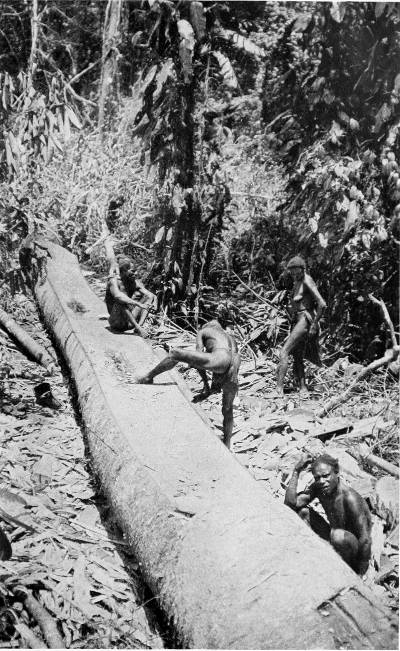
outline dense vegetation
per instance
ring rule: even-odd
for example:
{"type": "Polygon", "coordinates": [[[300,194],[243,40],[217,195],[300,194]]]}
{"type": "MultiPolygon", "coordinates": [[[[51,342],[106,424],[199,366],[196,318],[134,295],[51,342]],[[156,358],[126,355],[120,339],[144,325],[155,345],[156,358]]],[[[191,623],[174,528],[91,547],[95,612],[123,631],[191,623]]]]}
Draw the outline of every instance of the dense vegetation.
{"type": "Polygon", "coordinates": [[[302,253],[328,301],[326,329],[336,350],[374,355],[386,345],[378,314],[367,298],[370,293],[384,299],[394,320],[397,314],[397,261],[400,232],[399,128],[400,122],[400,14],[396,3],[230,3],[110,0],[106,2],[53,0],[0,2],[0,64],[0,220],[1,270],[11,296],[21,285],[16,252],[23,236],[47,224],[85,263],[104,264],[101,246],[85,252],[100,237],[105,221],[115,234],[120,249],[134,254],[139,266],[169,311],[196,320],[212,295],[227,295],[237,284],[235,273],[271,296],[283,264],[293,253],[302,253]]]}

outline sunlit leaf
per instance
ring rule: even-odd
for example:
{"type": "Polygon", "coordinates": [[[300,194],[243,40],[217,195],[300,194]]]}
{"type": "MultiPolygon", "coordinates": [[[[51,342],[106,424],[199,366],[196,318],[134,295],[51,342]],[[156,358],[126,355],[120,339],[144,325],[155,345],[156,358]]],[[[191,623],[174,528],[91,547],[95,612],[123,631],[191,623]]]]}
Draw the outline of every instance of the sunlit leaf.
{"type": "Polygon", "coordinates": [[[375,14],[376,18],[379,18],[384,12],[388,3],[382,2],[376,2],[375,5],[375,14]]]}
{"type": "Polygon", "coordinates": [[[342,21],[346,11],[346,3],[344,2],[332,2],[332,4],[330,8],[330,13],[332,17],[335,22],[339,23],[342,21]]]}
{"type": "Polygon", "coordinates": [[[223,77],[224,83],[230,88],[234,89],[238,88],[238,82],[234,71],[231,63],[229,59],[219,51],[212,51],[211,54],[215,57],[219,64],[221,73],[223,77]]]}
{"type": "Polygon", "coordinates": [[[351,201],[349,205],[349,207],[344,227],[344,233],[347,233],[358,220],[359,218],[359,209],[358,205],[356,201],[351,201]]]}
{"type": "Polygon", "coordinates": [[[71,123],[74,126],[78,129],[82,129],[82,125],[78,118],[70,106],[66,106],[66,112],[68,116],[71,123]]]}
{"type": "Polygon", "coordinates": [[[154,242],[157,244],[161,242],[164,236],[165,230],[165,226],[163,226],[159,228],[155,236],[154,242]]]}
{"type": "Polygon", "coordinates": [[[328,237],[322,233],[318,233],[319,242],[321,247],[324,248],[326,248],[328,244],[328,237]]]}
{"type": "Polygon", "coordinates": [[[255,56],[260,56],[263,54],[263,50],[251,40],[243,36],[232,30],[226,29],[220,29],[218,32],[219,35],[228,40],[237,48],[246,51],[246,52],[255,56]]]}

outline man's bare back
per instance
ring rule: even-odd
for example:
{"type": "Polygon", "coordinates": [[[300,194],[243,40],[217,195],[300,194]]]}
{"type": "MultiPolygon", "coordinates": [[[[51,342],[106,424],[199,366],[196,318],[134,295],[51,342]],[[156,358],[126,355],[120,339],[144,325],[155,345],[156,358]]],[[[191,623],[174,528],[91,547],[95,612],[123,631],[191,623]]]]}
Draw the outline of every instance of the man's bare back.
{"type": "Polygon", "coordinates": [[[152,383],[154,378],[160,374],[170,370],[179,362],[185,362],[191,367],[197,369],[203,381],[203,391],[196,400],[207,397],[214,390],[222,390],[222,405],[224,442],[229,448],[233,429],[233,404],[234,398],[238,391],[238,371],[240,364],[240,357],[234,338],[224,330],[216,319],[205,324],[197,334],[195,351],[179,348],[169,348],[169,355],[144,376],[138,379],[137,383],[148,384],[152,383]],[[212,384],[211,389],[209,384],[206,371],[212,372],[212,384]]]}

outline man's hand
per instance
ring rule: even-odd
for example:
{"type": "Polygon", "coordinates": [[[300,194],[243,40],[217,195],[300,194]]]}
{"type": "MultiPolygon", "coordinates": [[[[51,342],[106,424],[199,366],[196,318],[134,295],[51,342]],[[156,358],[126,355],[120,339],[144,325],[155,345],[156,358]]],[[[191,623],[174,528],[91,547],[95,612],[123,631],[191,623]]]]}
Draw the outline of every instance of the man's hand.
{"type": "Polygon", "coordinates": [[[312,456],[308,453],[305,454],[304,453],[296,464],[294,468],[295,471],[300,472],[308,465],[309,465],[313,460],[312,456]]]}

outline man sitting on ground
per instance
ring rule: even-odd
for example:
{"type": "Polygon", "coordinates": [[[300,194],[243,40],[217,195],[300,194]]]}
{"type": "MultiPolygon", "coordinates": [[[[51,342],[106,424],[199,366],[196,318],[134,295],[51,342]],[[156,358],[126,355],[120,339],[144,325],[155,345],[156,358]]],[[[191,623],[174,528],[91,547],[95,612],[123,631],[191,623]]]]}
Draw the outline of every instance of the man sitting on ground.
{"type": "Polygon", "coordinates": [[[133,267],[133,260],[128,257],[120,257],[118,261],[119,274],[111,269],[107,284],[105,300],[109,314],[109,322],[111,329],[120,332],[133,328],[142,337],[148,336],[142,326],[152,306],[156,300],[156,296],[146,289],[141,281],[136,279],[133,267]]]}
{"type": "Polygon", "coordinates": [[[203,381],[204,388],[200,398],[206,398],[211,392],[222,390],[222,406],[224,443],[229,449],[233,430],[233,402],[238,390],[238,371],[241,360],[235,339],[225,331],[220,322],[224,320],[224,307],[218,309],[217,319],[208,322],[198,331],[195,351],[191,351],[181,348],[170,348],[167,357],[145,375],[137,380],[138,383],[151,384],[156,376],[175,367],[178,362],[185,362],[191,367],[197,369],[203,381]],[[206,371],[212,372],[212,384],[210,389],[206,371]]]}
{"type": "Polygon", "coordinates": [[[345,562],[361,575],[367,571],[371,554],[371,516],[367,503],[356,491],[342,483],[339,474],[339,467],[338,460],[327,454],[323,454],[312,463],[311,468],[314,480],[309,489],[297,494],[297,489],[299,474],[311,461],[310,456],[304,455],[296,465],[286,491],[285,504],[294,510],[322,537],[330,541],[332,545],[341,556],[345,562]],[[330,526],[309,505],[315,498],[319,500],[329,520],[330,526]]]}

